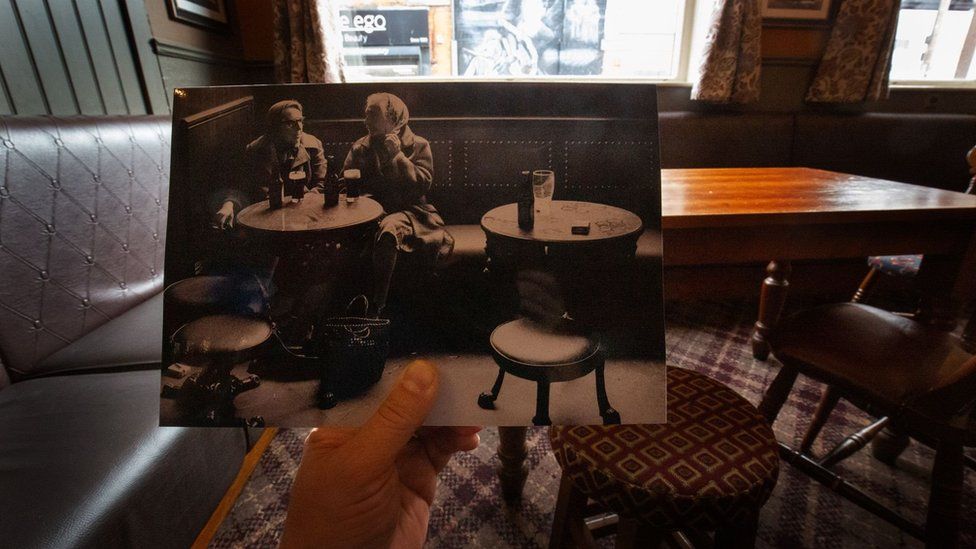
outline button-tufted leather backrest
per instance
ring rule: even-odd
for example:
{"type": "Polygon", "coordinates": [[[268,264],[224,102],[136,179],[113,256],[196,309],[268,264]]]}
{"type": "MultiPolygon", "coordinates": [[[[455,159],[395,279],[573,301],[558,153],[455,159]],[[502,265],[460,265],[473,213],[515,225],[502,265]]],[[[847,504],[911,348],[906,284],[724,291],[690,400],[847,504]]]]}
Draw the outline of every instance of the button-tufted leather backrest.
{"type": "Polygon", "coordinates": [[[0,360],[14,379],[35,374],[38,361],[161,290],[170,158],[170,118],[160,116],[148,117],[0,117],[0,346],[0,360]]]}

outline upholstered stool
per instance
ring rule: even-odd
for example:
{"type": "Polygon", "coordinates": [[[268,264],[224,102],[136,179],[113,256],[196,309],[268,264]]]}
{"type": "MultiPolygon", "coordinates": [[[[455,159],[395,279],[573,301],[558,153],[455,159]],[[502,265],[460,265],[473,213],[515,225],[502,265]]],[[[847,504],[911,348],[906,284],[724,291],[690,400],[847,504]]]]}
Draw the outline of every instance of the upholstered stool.
{"type": "Polygon", "coordinates": [[[550,383],[574,380],[596,370],[596,391],[600,414],[606,424],[620,423],[619,413],[611,407],[606,393],[604,375],[605,355],[598,340],[563,327],[550,328],[527,318],[520,318],[498,326],[491,334],[490,341],[495,361],[499,367],[499,373],[491,390],[480,395],[478,399],[479,406],[484,409],[494,409],[506,373],[537,383],[536,413],[532,420],[535,425],[549,425],[549,389],[550,383]]]}
{"type": "Polygon", "coordinates": [[[177,398],[182,415],[188,419],[188,423],[209,426],[260,425],[264,422],[259,418],[252,418],[246,421],[235,418],[233,400],[239,393],[258,387],[259,377],[251,374],[243,380],[231,374],[231,370],[235,365],[252,360],[262,355],[273,342],[273,326],[269,321],[262,318],[237,315],[211,315],[191,321],[180,328],[171,338],[172,354],[176,361],[204,368],[202,372],[187,379],[179,389],[165,392],[164,397],[177,398]]]}
{"type": "Polygon", "coordinates": [[[170,337],[185,323],[204,316],[218,314],[237,314],[255,316],[268,316],[268,295],[263,284],[254,275],[205,275],[184,279],[170,285],[164,292],[164,332],[166,337],[170,337]]]}
{"type": "Polygon", "coordinates": [[[549,438],[563,473],[550,547],[564,547],[571,537],[590,536],[582,521],[587,497],[619,514],[620,536],[640,539],[643,544],[675,530],[716,531],[716,545],[751,546],[754,542],[759,512],[775,486],[779,469],[778,447],[773,433],[754,406],[722,384],[696,372],[669,367],[667,374],[668,423],[657,425],[589,426],[553,426],[549,438]]]}

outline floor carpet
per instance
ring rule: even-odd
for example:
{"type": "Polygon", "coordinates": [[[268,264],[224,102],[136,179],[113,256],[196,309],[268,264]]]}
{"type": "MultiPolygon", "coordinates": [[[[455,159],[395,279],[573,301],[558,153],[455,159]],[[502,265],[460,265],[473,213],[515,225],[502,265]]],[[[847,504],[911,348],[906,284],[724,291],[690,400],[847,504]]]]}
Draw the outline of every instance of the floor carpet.
{"type": "MultiPolygon", "coordinates": [[[[443,472],[431,518],[427,548],[477,547],[530,548],[547,546],[560,470],[551,454],[545,428],[529,429],[529,475],[522,502],[513,506],[502,505],[495,477],[497,433],[493,428],[484,430],[480,449],[456,456],[443,472]]],[[[843,499],[784,463],[775,492],[762,511],[758,547],[922,547],[916,540],[843,499]]],[[[748,342],[755,308],[739,303],[696,303],[669,306],[667,314],[668,364],[700,371],[726,384],[755,404],[775,373],[775,365],[753,360],[748,342]]],[[[276,547],[287,508],[289,488],[300,457],[305,430],[280,430],[232,510],[212,540],[211,547],[276,547]]],[[[864,450],[838,466],[843,475],[920,524],[926,511],[927,477],[934,453],[914,442],[900,459],[896,469],[879,463],[864,450]]],[[[778,439],[797,446],[819,398],[820,386],[801,377],[774,427],[778,439]]],[[[849,433],[869,423],[870,418],[842,400],[814,448],[821,453],[849,433]]],[[[967,473],[962,517],[972,517],[976,507],[975,475],[967,473]]],[[[963,524],[962,546],[976,546],[976,523],[963,524]]]]}

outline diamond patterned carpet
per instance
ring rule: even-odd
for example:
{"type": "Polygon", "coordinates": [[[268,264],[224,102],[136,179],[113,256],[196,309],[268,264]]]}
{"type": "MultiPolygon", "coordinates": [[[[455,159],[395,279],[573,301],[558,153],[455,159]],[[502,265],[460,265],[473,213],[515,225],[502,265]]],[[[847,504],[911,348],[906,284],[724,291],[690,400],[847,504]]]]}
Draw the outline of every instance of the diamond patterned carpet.
{"type": "MultiPolygon", "coordinates": [[[[497,433],[493,428],[484,430],[480,449],[456,456],[442,473],[429,530],[427,548],[479,547],[510,548],[547,547],[560,470],[550,450],[545,428],[532,428],[529,433],[529,475],[521,504],[509,507],[501,503],[495,478],[497,433]]],[[[774,494],[762,511],[758,547],[922,547],[921,543],[836,495],[784,463],[774,494]]],[[[748,340],[755,313],[753,306],[739,303],[694,303],[668,306],[668,364],[695,370],[715,378],[756,404],[775,371],[775,366],[752,359],[748,340]]],[[[305,430],[282,430],[275,438],[234,507],[211,542],[212,547],[276,547],[286,511],[289,488],[300,457],[305,430]]],[[[918,523],[923,520],[928,496],[926,475],[931,468],[933,451],[914,443],[901,457],[896,469],[879,463],[864,450],[838,466],[843,475],[918,523]]],[[[817,384],[801,378],[774,427],[777,438],[797,446],[821,392],[817,384]]],[[[841,401],[818,441],[817,452],[825,451],[849,433],[871,422],[869,417],[841,401]]],[[[967,473],[963,517],[973,516],[976,506],[974,475],[967,473]]],[[[962,546],[976,546],[976,525],[963,524],[962,546]]]]}

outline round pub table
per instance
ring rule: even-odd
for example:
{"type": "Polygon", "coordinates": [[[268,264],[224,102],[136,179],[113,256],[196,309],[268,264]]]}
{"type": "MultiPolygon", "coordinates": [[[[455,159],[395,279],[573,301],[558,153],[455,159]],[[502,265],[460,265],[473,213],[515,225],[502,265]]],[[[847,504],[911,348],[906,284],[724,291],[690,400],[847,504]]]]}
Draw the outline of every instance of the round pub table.
{"type": "Polygon", "coordinates": [[[381,205],[376,201],[368,197],[359,197],[355,202],[347,203],[341,195],[338,205],[324,207],[322,195],[308,193],[301,202],[284,204],[281,208],[271,209],[268,200],[255,203],[241,210],[237,216],[237,222],[247,229],[273,238],[284,235],[291,237],[320,237],[327,233],[329,237],[339,237],[349,233],[357,233],[362,226],[377,221],[384,213],[381,205]]]}
{"type": "Polygon", "coordinates": [[[363,196],[348,204],[344,195],[340,195],[338,204],[324,208],[322,194],[306,194],[302,201],[271,209],[268,199],[251,205],[238,212],[237,222],[250,236],[268,246],[274,257],[271,267],[271,276],[277,287],[276,297],[271,298],[271,315],[281,328],[284,340],[289,344],[298,344],[302,341],[319,309],[326,306],[327,299],[320,296],[321,303],[312,302],[308,294],[315,286],[321,290],[324,283],[345,283],[335,271],[354,259],[375,233],[376,223],[384,214],[382,206],[376,200],[363,196]]]}
{"type": "Polygon", "coordinates": [[[630,211],[613,206],[589,202],[554,200],[551,207],[551,215],[545,216],[536,214],[533,229],[523,230],[517,224],[517,205],[512,203],[496,207],[483,215],[481,225],[487,236],[489,258],[496,252],[510,253],[525,252],[534,248],[548,254],[550,250],[565,250],[571,253],[590,249],[619,250],[632,256],[636,248],[636,243],[643,227],[640,217],[630,211]],[[574,226],[586,230],[573,232],[574,226]]]}

